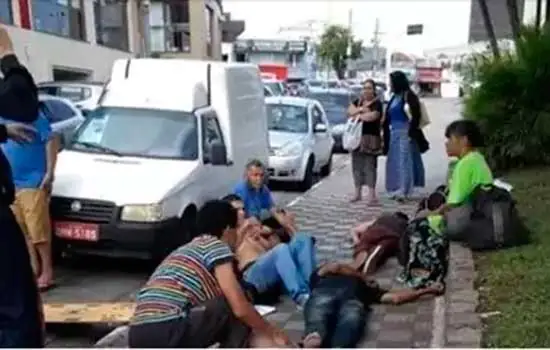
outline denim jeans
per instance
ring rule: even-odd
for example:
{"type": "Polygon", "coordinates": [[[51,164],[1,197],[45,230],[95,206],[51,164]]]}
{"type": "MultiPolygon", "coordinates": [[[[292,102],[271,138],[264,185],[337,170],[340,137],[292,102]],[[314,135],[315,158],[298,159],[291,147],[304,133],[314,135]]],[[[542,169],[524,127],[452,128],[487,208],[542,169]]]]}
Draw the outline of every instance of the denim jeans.
{"type": "Polygon", "coordinates": [[[296,233],[288,244],[281,243],[269,251],[262,255],[245,271],[243,276],[245,281],[254,286],[259,293],[264,292],[282,282],[285,288],[295,302],[301,296],[309,293],[309,280],[312,273],[316,266],[316,260],[313,239],[311,236],[304,233],[296,233]]]}
{"type": "Polygon", "coordinates": [[[345,284],[339,286],[320,286],[313,289],[304,309],[305,331],[306,335],[316,332],[322,337],[322,348],[354,348],[362,337],[366,322],[367,310],[363,302],[358,299],[356,293],[356,289],[345,284]]]}

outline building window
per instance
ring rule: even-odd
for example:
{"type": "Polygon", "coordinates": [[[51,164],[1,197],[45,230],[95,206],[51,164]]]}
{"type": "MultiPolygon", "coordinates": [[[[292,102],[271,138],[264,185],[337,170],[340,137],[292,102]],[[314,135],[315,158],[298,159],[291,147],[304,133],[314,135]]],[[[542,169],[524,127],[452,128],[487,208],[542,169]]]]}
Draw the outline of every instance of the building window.
{"type": "Polygon", "coordinates": [[[67,37],[78,40],[86,40],[83,10],[83,0],[67,0],[63,1],[55,0],[32,0],[33,28],[35,30],[67,37]]]}
{"type": "Polygon", "coordinates": [[[207,35],[206,38],[206,54],[208,57],[212,57],[212,53],[213,37],[214,36],[213,29],[214,15],[213,11],[209,6],[205,6],[204,12],[205,18],[205,26],[207,35]]]}
{"type": "Polygon", "coordinates": [[[176,52],[189,53],[191,50],[189,4],[189,0],[171,0],[173,1],[152,2],[150,7],[149,14],[150,44],[152,52],[176,52]]]}
{"type": "Polygon", "coordinates": [[[0,0],[0,23],[11,24],[13,24],[13,20],[11,4],[11,0],[0,0]]]}
{"type": "Polygon", "coordinates": [[[94,0],[94,9],[96,33],[96,39],[97,43],[108,47],[125,51],[129,50],[128,28],[127,5],[127,0],[94,0]]]}

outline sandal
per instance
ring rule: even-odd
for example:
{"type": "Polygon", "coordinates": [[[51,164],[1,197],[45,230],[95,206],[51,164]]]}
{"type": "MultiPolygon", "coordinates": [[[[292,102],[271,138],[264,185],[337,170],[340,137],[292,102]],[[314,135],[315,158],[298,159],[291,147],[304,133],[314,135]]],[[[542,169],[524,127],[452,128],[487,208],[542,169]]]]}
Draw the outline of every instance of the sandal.
{"type": "Polygon", "coordinates": [[[46,284],[40,285],[38,285],[38,288],[40,292],[46,292],[53,288],[55,288],[57,286],[55,282],[52,281],[52,282],[46,284]]]}

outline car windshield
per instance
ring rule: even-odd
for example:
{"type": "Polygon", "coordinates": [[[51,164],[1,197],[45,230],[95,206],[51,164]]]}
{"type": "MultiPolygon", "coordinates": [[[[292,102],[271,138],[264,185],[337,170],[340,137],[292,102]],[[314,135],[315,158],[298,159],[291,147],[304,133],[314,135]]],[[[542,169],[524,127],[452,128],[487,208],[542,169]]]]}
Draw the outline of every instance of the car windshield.
{"type": "Polygon", "coordinates": [[[264,82],[264,85],[268,87],[275,95],[282,95],[283,92],[281,86],[278,82],[264,82]]]}
{"type": "Polygon", "coordinates": [[[319,93],[315,94],[310,94],[310,98],[318,100],[320,102],[324,109],[328,119],[331,124],[338,124],[345,123],[346,121],[347,108],[354,98],[354,96],[350,94],[342,94],[319,93]]]}
{"type": "Polygon", "coordinates": [[[306,107],[281,104],[268,104],[266,107],[268,119],[268,130],[275,131],[279,131],[297,133],[308,133],[308,115],[306,107]]]}
{"type": "Polygon", "coordinates": [[[77,150],[113,154],[124,156],[132,156],[173,159],[194,160],[198,158],[198,145],[197,120],[194,114],[175,111],[129,108],[101,107],[89,112],[85,122],[80,126],[69,148],[77,150]]]}

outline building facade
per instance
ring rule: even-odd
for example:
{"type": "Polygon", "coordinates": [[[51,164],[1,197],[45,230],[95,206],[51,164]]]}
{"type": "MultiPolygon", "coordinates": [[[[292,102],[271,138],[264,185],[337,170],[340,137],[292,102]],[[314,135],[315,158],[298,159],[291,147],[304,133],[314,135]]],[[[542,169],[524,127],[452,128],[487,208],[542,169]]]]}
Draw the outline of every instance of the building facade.
{"type": "MultiPolygon", "coordinates": [[[[0,0],[0,23],[5,24],[14,44],[14,48],[18,56],[34,75],[36,81],[65,80],[85,80],[104,81],[109,77],[112,64],[115,59],[148,55],[154,52],[177,54],[176,50],[166,45],[160,45],[153,38],[158,35],[150,25],[153,20],[152,16],[157,2],[144,0],[0,0]],[[151,50],[160,46],[161,50],[151,50]]],[[[181,51],[184,57],[204,58],[209,57],[215,59],[221,57],[221,43],[224,27],[224,16],[215,16],[221,13],[221,1],[191,0],[194,6],[189,6],[188,27],[189,48],[182,47],[181,51]],[[212,21],[210,25],[213,34],[207,34],[200,28],[207,23],[206,13],[211,14],[212,21]]]]}
{"type": "MultiPolygon", "coordinates": [[[[488,9],[497,39],[507,39],[512,38],[512,34],[506,2],[505,0],[486,0],[488,9]]],[[[469,43],[489,40],[479,5],[477,0],[471,1],[470,21],[469,30],[469,43]]],[[[520,17],[520,22],[523,22],[525,4],[525,0],[516,0],[518,8],[518,13],[520,17]]]]}

